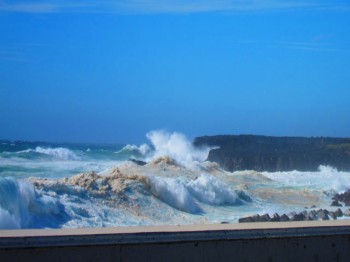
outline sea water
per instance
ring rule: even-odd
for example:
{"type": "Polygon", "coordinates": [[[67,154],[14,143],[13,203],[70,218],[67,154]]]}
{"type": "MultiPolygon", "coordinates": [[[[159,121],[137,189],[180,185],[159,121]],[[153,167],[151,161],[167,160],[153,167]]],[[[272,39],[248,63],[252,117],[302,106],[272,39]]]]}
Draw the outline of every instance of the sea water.
{"type": "Polygon", "coordinates": [[[72,144],[14,141],[0,141],[0,229],[31,228],[66,228],[156,225],[172,225],[227,222],[236,224],[240,217],[256,214],[298,212],[312,208],[326,208],[331,211],[330,203],[335,192],[343,192],[350,188],[350,173],[342,172],[327,166],[321,166],[317,172],[301,172],[297,171],[272,173],[251,171],[228,172],[221,169],[217,164],[206,161],[210,148],[194,148],[184,135],[177,133],[169,133],[161,131],[153,131],[147,134],[148,144],[138,145],[72,144]],[[130,159],[136,159],[144,162],[136,163],[130,159]]]}

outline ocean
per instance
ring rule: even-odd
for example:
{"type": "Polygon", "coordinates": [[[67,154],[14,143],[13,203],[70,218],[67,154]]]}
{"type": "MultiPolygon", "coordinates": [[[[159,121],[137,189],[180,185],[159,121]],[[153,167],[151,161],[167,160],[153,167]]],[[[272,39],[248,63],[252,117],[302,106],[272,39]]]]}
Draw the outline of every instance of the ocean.
{"type": "MultiPolygon", "coordinates": [[[[330,206],[334,194],[344,192],[350,188],[350,173],[339,171],[329,166],[320,166],[317,172],[257,172],[252,170],[229,172],[222,169],[215,163],[206,161],[210,147],[196,148],[183,134],[160,131],[152,131],[147,134],[148,143],[140,145],[121,145],[33,142],[0,140],[0,229],[49,228],[111,227],[120,226],[179,225],[191,224],[237,223],[239,218],[260,214],[285,214],[314,209],[335,210],[339,207],[330,206]]],[[[340,207],[345,212],[348,207],[340,207]]]]}

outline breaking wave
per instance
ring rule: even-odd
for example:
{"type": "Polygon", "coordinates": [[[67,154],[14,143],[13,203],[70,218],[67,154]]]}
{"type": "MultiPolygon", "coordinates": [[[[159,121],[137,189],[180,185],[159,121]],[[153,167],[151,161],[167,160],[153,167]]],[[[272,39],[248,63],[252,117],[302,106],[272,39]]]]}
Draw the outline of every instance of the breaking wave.
{"type": "Polygon", "coordinates": [[[241,192],[239,195],[236,191],[213,176],[202,174],[196,180],[190,181],[187,185],[188,190],[190,191],[192,195],[196,197],[200,201],[212,205],[237,205],[242,204],[246,201],[249,202],[252,200],[246,195],[242,200],[241,197],[243,196],[241,192]]]}
{"type": "Polygon", "coordinates": [[[215,206],[226,205],[240,205],[251,202],[251,198],[242,191],[237,191],[217,179],[214,176],[202,174],[194,180],[189,180],[182,177],[175,178],[163,177],[150,177],[149,181],[152,193],[163,201],[177,209],[190,213],[196,214],[197,213],[203,213],[200,203],[203,203],[215,206]]]}
{"type": "Polygon", "coordinates": [[[156,177],[151,177],[150,180],[151,190],[154,195],[166,203],[175,208],[186,212],[194,214],[203,212],[202,210],[188,190],[184,184],[184,183],[177,179],[156,177]]]}
{"type": "Polygon", "coordinates": [[[175,132],[171,133],[163,131],[152,131],[146,134],[154,149],[154,152],[152,153],[151,158],[156,158],[163,157],[167,156],[173,159],[179,164],[190,169],[197,168],[198,163],[202,163],[207,159],[210,149],[209,147],[199,149],[195,148],[192,144],[183,134],[175,132]]]}
{"type": "Polygon", "coordinates": [[[15,153],[17,156],[25,158],[33,158],[43,156],[49,157],[55,160],[62,160],[69,161],[73,160],[73,161],[77,160],[81,160],[81,158],[75,153],[71,150],[66,148],[58,147],[60,148],[44,148],[39,146],[34,149],[29,149],[16,152],[15,153]]]}
{"type": "Polygon", "coordinates": [[[14,229],[19,228],[34,228],[44,224],[51,227],[59,227],[60,218],[64,213],[62,211],[62,207],[55,199],[48,196],[39,194],[34,188],[32,184],[25,182],[19,182],[12,178],[4,178],[0,177],[0,228],[5,229],[10,228],[14,229]]]}
{"type": "Polygon", "coordinates": [[[125,146],[120,150],[114,153],[127,156],[128,157],[132,157],[130,156],[136,157],[140,157],[142,158],[152,151],[152,150],[149,145],[145,144],[142,144],[141,146],[131,145],[129,144],[125,146]]]}
{"type": "Polygon", "coordinates": [[[35,152],[39,153],[44,154],[55,157],[56,159],[63,160],[80,160],[80,157],[78,156],[72,151],[66,148],[47,148],[37,147],[35,150],[35,152]]]}

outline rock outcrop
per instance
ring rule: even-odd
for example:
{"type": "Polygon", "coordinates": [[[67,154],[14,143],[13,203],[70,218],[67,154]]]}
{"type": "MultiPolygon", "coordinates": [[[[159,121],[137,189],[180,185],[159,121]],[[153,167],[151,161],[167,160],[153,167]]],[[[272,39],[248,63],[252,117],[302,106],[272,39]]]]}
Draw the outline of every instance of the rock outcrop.
{"type": "Polygon", "coordinates": [[[334,195],[332,204],[337,203],[340,205],[338,206],[342,206],[339,202],[345,203],[343,204],[346,206],[350,206],[350,190],[345,191],[347,192],[342,193],[338,193],[334,195]]]}
{"type": "Polygon", "coordinates": [[[307,211],[299,212],[301,213],[292,212],[288,214],[281,214],[275,213],[272,217],[268,214],[260,215],[259,214],[251,216],[245,217],[239,219],[239,223],[263,222],[277,222],[300,221],[308,221],[327,220],[331,220],[329,219],[335,220],[338,218],[345,216],[350,216],[350,208],[343,212],[339,207],[336,211],[328,211],[327,209],[323,209],[307,211]]]}
{"type": "Polygon", "coordinates": [[[343,171],[350,171],[350,138],[339,138],[317,137],[308,138],[304,137],[274,137],[250,135],[224,135],[220,136],[209,136],[199,137],[194,140],[194,146],[199,147],[210,146],[214,148],[210,152],[207,160],[216,162],[223,168],[229,171],[247,170],[266,171],[272,172],[297,170],[302,171],[316,171],[320,165],[328,165],[343,171]]]}

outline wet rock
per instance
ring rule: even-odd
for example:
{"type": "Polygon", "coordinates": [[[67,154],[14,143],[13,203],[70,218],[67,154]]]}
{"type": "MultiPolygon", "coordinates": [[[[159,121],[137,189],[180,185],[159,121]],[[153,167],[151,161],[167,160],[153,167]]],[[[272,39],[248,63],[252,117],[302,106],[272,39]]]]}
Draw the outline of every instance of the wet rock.
{"type": "Polygon", "coordinates": [[[303,221],[305,218],[303,213],[299,213],[299,214],[294,212],[292,214],[291,212],[290,219],[292,221],[303,221]]]}
{"type": "Polygon", "coordinates": [[[254,219],[253,218],[249,216],[250,217],[239,218],[238,222],[241,223],[245,223],[256,222],[252,220],[254,219]]]}
{"type": "Polygon", "coordinates": [[[306,213],[308,214],[305,216],[305,220],[308,221],[318,220],[317,219],[317,214],[315,210],[312,210],[306,213]]]}
{"type": "Polygon", "coordinates": [[[286,214],[282,214],[284,215],[280,216],[280,220],[281,222],[285,222],[290,221],[290,219],[286,214]]]}
{"type": "Polygon", "coordinates": [[[342,206],[337,200],[333,200],[333,203],[332,201],[331,206],[337,206],[341,207],[342,206]]]}
{"type": "Polygon", "coordinates": [[[276,212],[271,218],[268,214],[260,215],[258,214],[256,215],[238,219],[240,223],[249,222],[276,222],[299,221],[310,221],[325,220],[329,220],[330,218],[335,220],[340,217],[345,216],[350,216],[350,208],[343,212],[339,207],[336,211],[328,211],[327,209],[311,210],[309,211],[305,210],[299,213],[295,212],[292,212],[287,215],[286,214],[280,215],[276,212]]]}
{"type": "Polygon", "coordinates": [[[261,216],[257,214],[257,215],[252,216],[253,223],[254,222],[259,222],[260,217],[261,216]]]}
{"type": "Polygon", "coordinates": [[[335,220],[340,217],[344,216],[343,211],[339,208],[335,211],[330,211],[328,215],[333,219],[335,220]]]}
{"type": "Polygon", "coordinates": [[[256,222],[267,222],[271,220],[270,216],[267,214],[265,214],[261,216],[257,214],[258,215],[250,216],[242,218],[239,219],[239,223],[243,223],[256,222]]]}
{"type": "Polygon", "coordinates": [[[328,211],[323,209],[319,209],[317,212],[317,216],[319,220],[329,220],[329,215],[328,217],[329,212],[328,211]]]}
{"type": "Polygon", "coordinates": [[[146,162],[132,158],[131,158],[128,160],[140,166],[143,166],[147,164],[147,162],[146,162]]]}
{"type": "Polygon", "coordinates": [[[280,222],[280,215],[277,213],[276,212],[270,220],[272,222],[280,222]]]}
{"type": "Polygon", "coordinates": [[[337,210],[333,212],[336,218],[337,217],[342,217],[343,215],[343,213],[341,209],[339,207],[337,210]]]}
{"type": "Polygon", "coordinates": [[[265,214],[261,216],[260,215],[258,221],[261,222],[269,222],[271,219],[269,215],[270,214],[265,214]]]}
{"type": "Polygon", "coordinates": [[[334,220],[338,219],[337,218],[333,211],[330,211],[328,215],[328,216],[334,220]]]}
{"type": "Polygon", "coordinates": [[[346,205],[344,206],[350,206],[350,190],[347,190],[346,192],[339,194],[335,194],[333,198],[334,201],[342,202],[346,205]]]}
{"type": "Polygon", "coordinates": [[[313,220],[312,216],[310,216],[309,212],[305,211],[302,212],[304,219],[304,221],[312,221],[313,220]]]}

